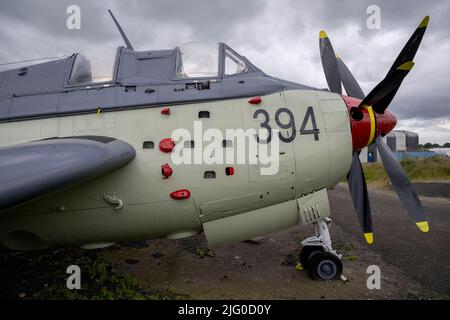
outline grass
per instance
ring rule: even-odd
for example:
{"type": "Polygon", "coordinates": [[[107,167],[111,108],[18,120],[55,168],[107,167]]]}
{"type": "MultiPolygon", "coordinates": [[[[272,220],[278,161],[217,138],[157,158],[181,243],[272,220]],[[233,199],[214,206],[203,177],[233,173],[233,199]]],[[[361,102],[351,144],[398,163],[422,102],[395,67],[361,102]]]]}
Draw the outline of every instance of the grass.
{"type": "Polygon", "coordinates": [[[352,244],[348,242],[345,242],[335,241],[334,246],[333,244],[334,249],[338,251],[342,256],[342,261],[348,262],[352,262],[360,260],[358,256],[353,254],[353,252],[354,248],[352,244]]]}
{"type": "MultiPolygon", "coordinates": [[[[407,175],[411,181],[427,181],[450,180],[450,157],[430,157],[432,158],[420,159],[412,159],[406,158],[400,162],[407,175]]],[[[389,188],[390,184],[389,179],[382,163],[370,163],[362,165],[365,174],[366,180],[369,185],[384,188],[389,188]]]]}
{"type": "Polygon", "coordinates": [[[138,284],[136,278],[117,270],[112,264],[101,257],[94,251],[85,251],[78,249],[60,249],[31,252],[8,253],[0,255],[0,299],[25,299],[40,300],[44,299],[71,300],[111,300],[115,299],[128,300],[152,300],[185,299],[190,297],[180,295],[170,290],[160,291],[153,291],[143,290],[138,284]],[[73,263],[81,268],[81,290],[68,290],[66,284],[67,277],[66,268],[73,263]]]}

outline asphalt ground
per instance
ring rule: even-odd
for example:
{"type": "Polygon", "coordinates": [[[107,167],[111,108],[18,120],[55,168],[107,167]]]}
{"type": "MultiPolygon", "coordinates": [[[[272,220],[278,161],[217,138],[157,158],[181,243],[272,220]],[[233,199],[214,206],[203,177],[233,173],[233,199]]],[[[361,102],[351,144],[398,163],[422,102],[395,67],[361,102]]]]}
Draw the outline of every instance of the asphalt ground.
{"type": "MultiPolygon", "coordinates": [[[[372,211],[374,230],[374,244],[367,246],[367,250],[380,254],[386,262],[399,267],[406,275],[418,281],[425,286],[443,294],[450,295],[450,200],[439,197],[450,189],[449,184],[443,183],[422,183],[417,190],[425,211],[429,217],[430,232],[422,233],[409,218],[396,195],[392,192],[373,189],[369,188],[369,194],[372,211]],[[434,197],[424,197],[423,194],[436,196],[434,197]]],[[[345,232],[353,234],[361,234],[352,205],[347,186],[339,185],[329,192],[333,221],[341,227],[345,232]]],[[[361,236],[359,242],[364,242],[361,236]]]]}
{"type": "Polygon", "coordinates": [[[419,182],[413,183],[415,189],[418,194],[422,196],[433,197],[438,197],[449,198],[450,200],[450,182],[444,181],[446,182],[419,182]]]}
{"type": "Polygon", "coordinates": [[[343,256],[344,274],[348,281],[339,280],[328,282],[314,281],[309,278],[307,271],[296,268],[302,240],[315,232],[311,226],[299,226],[266,236],[261,244],[240,243],[218,248],[211,257],[205,251],[207,244],[202,234],[182,240],[159,240],[149,241],[141,248],[128,247],[124,245],[103,252],[104,257],[122,270],[136,277],[144,288],[173,291],[197,299],[446,299],[450,298],[450,235],[450,201],[442,198],[421,197],[425,209],[429,216],[430,232],[426,234],[421,232],[409,218],[393,192],[369,189],[375,233],[375,243],[369,246],[365,241],[357,221],[348,189],[343,183],[329,192],[333,222],[331,226],[333,245],[343,256]],[[366,283],[368,276],[366,268],[371,265],[379,265],[382,276],[382,290],[369,290],[366,283]]]}

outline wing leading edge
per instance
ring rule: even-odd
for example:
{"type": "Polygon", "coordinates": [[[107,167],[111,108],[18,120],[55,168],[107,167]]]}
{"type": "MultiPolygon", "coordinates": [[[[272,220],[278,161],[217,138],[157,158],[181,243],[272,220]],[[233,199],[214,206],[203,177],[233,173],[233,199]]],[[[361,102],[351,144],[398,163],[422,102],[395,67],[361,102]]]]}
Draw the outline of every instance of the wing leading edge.
{"type": "Polygon", "coordinates": [[[124,166],[134,159],[136,153],[134,148],[128,143],[108,137],[94,136],[83,136],[79,137],[55,138],[0,148],[0,211],[16,206],[20,204],[59,190],[68,187],[99,177],[124,166]]]}

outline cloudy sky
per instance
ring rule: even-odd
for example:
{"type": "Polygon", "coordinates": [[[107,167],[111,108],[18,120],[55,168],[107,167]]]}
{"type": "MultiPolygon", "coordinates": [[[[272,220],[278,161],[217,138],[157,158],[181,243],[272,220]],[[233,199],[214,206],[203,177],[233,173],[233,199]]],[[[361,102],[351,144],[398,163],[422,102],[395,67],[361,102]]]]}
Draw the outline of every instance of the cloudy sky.
{"type": "MultiPolygon", "coordinates": [[[[450,0],[404,0],[400,1],[360,0],[337,1],[327,0],[162,0],[97,1],[73,0],[0,0],[0,64],[20,60],[67,55],[88,49],[108,50],[123,44],[122,40],[107,12],[108,7],[113,10],[136,50],[170,48],[185,42],[201,40],[225,42],[270,75],[321,88],[327,87],[320,62],[318,43],[318,34],[321,29],[326,29],[336,51],[351,69],[366,94],[383,78],[398,54],[423,17],[428,14],[432,17],[429,27],[415,60],[416,66],[404,82],[390,108],[399,118],[397,129],[411,130],[420,134],[420,142],[450,143],[450,0]],[[81,8],[81,30],[70,30],[66,27],[67,7],[74,4],[81,8]],[[366,11],[369,5],[378,5],[381,10],[381,29],[369,30],[366,23],[369,16],[366,11]]],[[[0,66],[1,70],[9,66],[0,66]]]]}

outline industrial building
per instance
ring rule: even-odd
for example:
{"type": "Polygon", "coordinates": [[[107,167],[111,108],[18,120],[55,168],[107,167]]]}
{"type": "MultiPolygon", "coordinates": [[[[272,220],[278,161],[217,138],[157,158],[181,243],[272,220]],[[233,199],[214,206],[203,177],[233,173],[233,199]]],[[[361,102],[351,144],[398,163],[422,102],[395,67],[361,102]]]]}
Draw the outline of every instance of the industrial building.
{"type": "MultiPolygon", "coordinates": [[[[401,160],[405,158],[411,158],[415,159],[420,158],[426,158],[431,157],[436,155],[436,153],[432,151],[424,151],[419,149],[419,135],[413,132],[406,131],[402,130],[393,130],[387,135],[383,139],[384,141],[394,153],[398,160],[401,160]]],[[[373,144],[361,150],[360,159],[362,163],[373,162],[381,162],[381,159],[375,144],[373,144]]]]}

